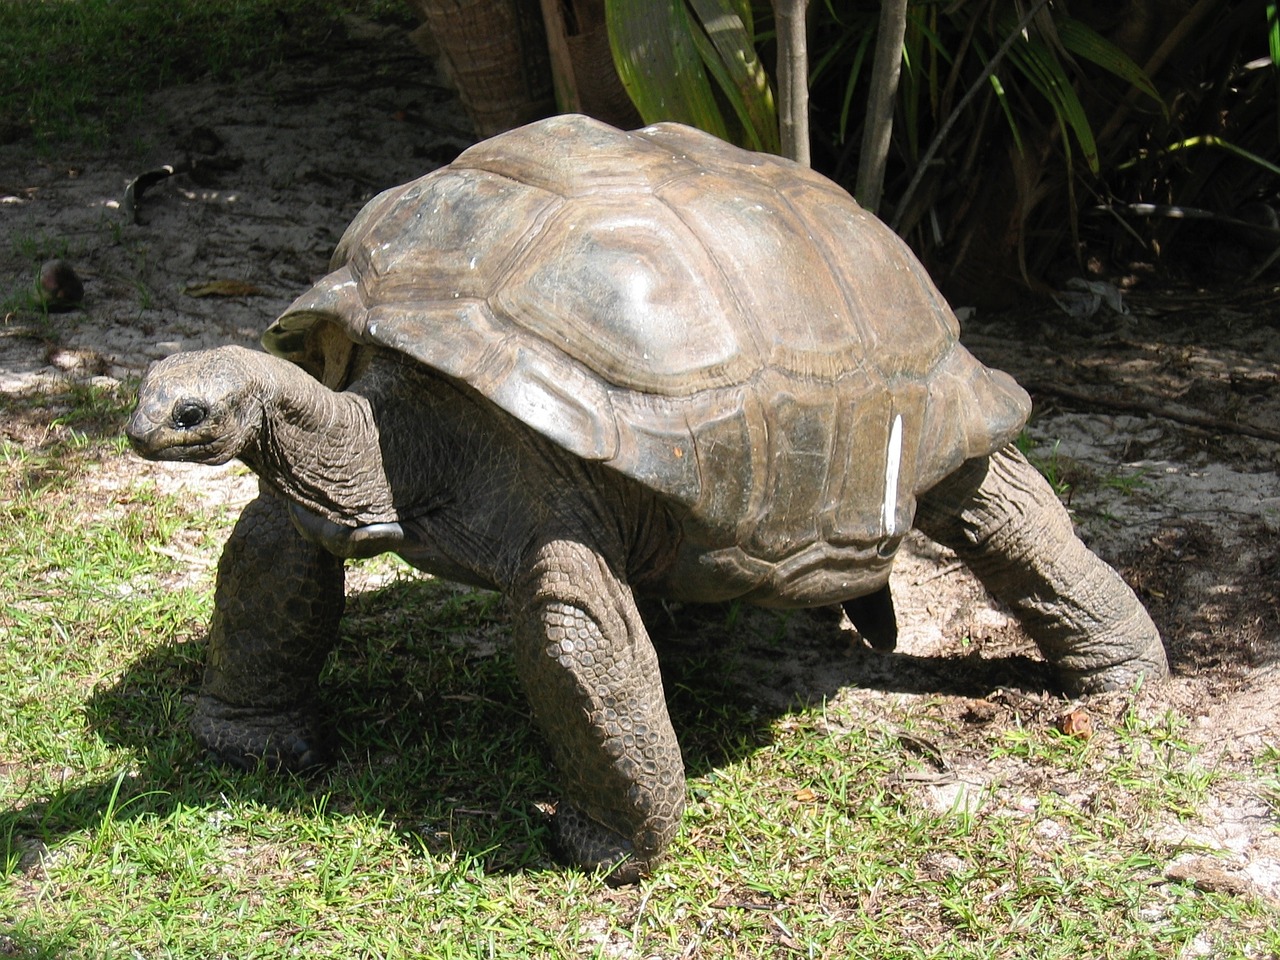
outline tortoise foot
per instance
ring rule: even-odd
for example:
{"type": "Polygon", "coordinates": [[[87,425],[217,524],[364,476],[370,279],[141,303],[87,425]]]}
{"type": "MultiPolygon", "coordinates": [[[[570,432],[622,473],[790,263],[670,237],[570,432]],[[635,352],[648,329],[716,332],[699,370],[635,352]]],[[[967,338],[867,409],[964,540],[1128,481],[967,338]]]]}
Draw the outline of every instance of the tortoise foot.
{"type": "Polygon", "coordinates": [[[191,726],[197,740],[222,763],[249,771],[262,764],[273,770],[300,772],[323,765],[329,759],[327,746],[309,712],[298,710],[272,712],[249,707],[235,706],[205,694],[197,701],[191,726]]]}
{"type": "Polygon", "coordinates": [[[638,854],[632,841],[621,834],[598,823],[570,802],[560,801],[552,822],[553,835],[556,845],[564,859],[586,870],[604,872],[604,879],[611,886],[620,886],[634,883],[648,876],[655,858],[646,858],[638,854]]]}
{"type": "Polygon", "coordinates": [[[1140,682],[1155,682],[1169,675],[1167,663],[1162,659],[1136,657],[1119,663],[1091,670],[1071,670],[1059,665],[1058,674],[1062,688],[1066,694],[1073,696],[1130,689],[1140,682]]]}

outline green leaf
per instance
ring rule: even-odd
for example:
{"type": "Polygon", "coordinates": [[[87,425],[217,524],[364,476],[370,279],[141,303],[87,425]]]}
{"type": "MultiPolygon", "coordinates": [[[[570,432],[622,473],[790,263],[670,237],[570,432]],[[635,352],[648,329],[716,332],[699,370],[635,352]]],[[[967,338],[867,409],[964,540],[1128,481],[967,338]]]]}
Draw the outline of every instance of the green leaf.
{"type": "Polygon", "coordinates": [[[1064,47],[1071,53],[1091,62],[1132,85],[1159,104],[1167,116],[1167,108],[1150,78],[1130,57],[1083,22],[1062,16],[1056,23],[1058,35],[1064,47]]]}
{"type": "MultiPolygon", "coordinates": [[[[1057,121],[1064,131],[1068,128],[1073,132],[1086,162],[1093,173],[1097,174],[1100,169],[1098,153],[1091,126],[1080,101],[1061,65],[1044,44],[1034,39],[1028,38],[1009,47],[1009,58],[1045,97],[1054,111],[1057,121]]],[[[1069,148],[1064,140],[1064,149],[1069,157],[1069,148]]]]}
{"type": "Polygon", "coordinates": [[[1276,3],[1269,3],[1266,10],[1269,54],[1273,66],[1280,67],[1280,19],[1276,3]]]}
{"type": "Polygon", "coordinates": [[[854,111],[853,100],[867,55],[874,43],[878,17],[873,10],[869,12],[861,7],[850,9],[831,0],[826,0],[825,13],[831,22],[825,25],[824,36],[832,38],[827,41],[819,41],[813,52],[819,55],[810,70],[810,85],[815,88],[824,82],[832,84],[835,90],[843,90],[836,137],[836,143],[845,143],[854,111]]]}
{"type": "Polygon", "coordinates": [[[997,75],[993,73],[988,79],[994,89],[998,103],[1004,113],[1014,141],[1015,147],[1020,154],[1024,148],[1020,132],[1006,93],[997,75]]]}
{"type": "Polygon", "coordinates": [[[1280,177],[1280,166],[1275,163],[1215,135],[1202,135],[1193,137],[1168,145],[1165,149],[1166,154],[1197,147],[1217,147],[1255,164],[1280,177]]]}
{"type": "Polygon", "coordinates": [[[689,0],[706,40],[695,28],[693,37],[705,67],[718,82],[722,92],[745,130],[748,147],[778,153],[780,149],[777,115],[768,77],[756,54],[752,36],[749,5],[736,4],[734,0],[689,0]]]}
{"type": "Polygon", "coordinates": [[[839,126],[839,142],[843,143],[847,135],[850,117],[853,106],[853,97],[864,60],[874,41],[874,34],[868,30],[862,37],[857,47],[853,65],[850,70],[841,107],[839,126]]]}
{"type": "Polygon", "coordinates": [[[605,0],[606,19],[614,62],[625,89],[646,123],[674,120],[686,123],[725,139],[730,138],[693,35],[694,27],[683,0],[605,0]]]}

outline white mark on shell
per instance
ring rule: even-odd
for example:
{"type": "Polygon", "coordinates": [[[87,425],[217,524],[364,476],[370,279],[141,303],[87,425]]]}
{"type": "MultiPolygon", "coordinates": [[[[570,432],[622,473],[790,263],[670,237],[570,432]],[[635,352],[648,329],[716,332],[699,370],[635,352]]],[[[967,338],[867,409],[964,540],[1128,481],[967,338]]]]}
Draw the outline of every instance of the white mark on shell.
{"type": "Polygon", "coordinates": [[[899,413],[894,419],[889,437],[886,459],[884,496],[882,508],[882,527],[886,536],[893,536],[896,531],[896,511],[902,448],[902,417],[899,413]]]}

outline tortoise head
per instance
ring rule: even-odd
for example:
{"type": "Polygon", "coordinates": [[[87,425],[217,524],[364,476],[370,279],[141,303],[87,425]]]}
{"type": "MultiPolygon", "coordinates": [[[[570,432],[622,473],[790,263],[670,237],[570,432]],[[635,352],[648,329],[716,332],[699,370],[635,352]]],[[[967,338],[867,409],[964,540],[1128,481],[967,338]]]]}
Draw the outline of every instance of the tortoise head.
{"type": "Polygon", "coordinates": [[[138,404],[125,430],[134,450],[147,459],[223,464],[256,445],[264,422],[264,364],[283,362],[240,347],[231,346],[174,355],[152,364],[140,385],[138,404]]]}

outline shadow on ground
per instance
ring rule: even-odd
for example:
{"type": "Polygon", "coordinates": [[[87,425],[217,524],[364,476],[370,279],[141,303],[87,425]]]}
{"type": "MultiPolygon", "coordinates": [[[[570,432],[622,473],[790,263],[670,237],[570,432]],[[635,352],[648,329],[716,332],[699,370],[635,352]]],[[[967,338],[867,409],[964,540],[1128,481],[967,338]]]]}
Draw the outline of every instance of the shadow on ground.
{"type": "MultiPolygon", "coordinates": [[[[0,843],[9,862],[28,873],[64,838],[115,819],[166,815],[179,808],[249,801],[288,811],[315,811],[320,803],[335,815],[383,815],[410,842],[431,854],[458,853],[493,873],[551,866],[550,840],[545,811],[555,798],[554,780],[516,680],[506,640],[508,625],[500,597],[433,581],[408,580],[352,597],[341,642],[322,678],[321,702],[330,705],[337,761],[311,778],[227,771],[206,759],[186,729],[190,706],[201,680],[203,642],[158,647],[131,665],[116,684],[95,691],[84,705],[89,725],[105,741],[133,752],[138,763],[120,777],[69,788],[53,797],[0,813],[0,843]]],[[[885,691],[980,698],[1000,688],[1039,692],[1050,684],[1046,665],[1021,655],[987,659],[876,653],[864,647],[831,610],[779,613],[751,608],[713,607],[669,611],[655,631],[670,705],[690,776],[698,776],[769,744],[776,718],[821,703],[849,685],[885,691]]]]}

